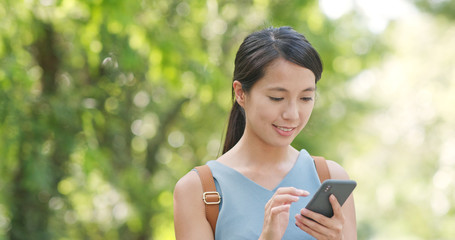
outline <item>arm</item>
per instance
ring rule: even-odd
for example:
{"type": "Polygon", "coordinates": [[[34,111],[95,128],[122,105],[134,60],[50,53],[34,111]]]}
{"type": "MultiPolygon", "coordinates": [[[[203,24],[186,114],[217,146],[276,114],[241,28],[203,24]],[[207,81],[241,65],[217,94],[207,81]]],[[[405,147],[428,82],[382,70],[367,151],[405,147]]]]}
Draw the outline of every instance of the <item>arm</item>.
{"type": "MultiPolygon", "coordinates": [[[[300,228],[316,238],[320,238],[325,237],[325,239],[344,239],[346,240],[357,239],[356,220],[354,202],[352,194],[346,201],[342,208],[334,196],[333,195],[330,199],[334,212],[334,216],[332,218],[328,218],[320,214],[315,213],[303,208],[301,212],[302,214],[315,220],[316,222],[303,217],[299,214],[296,215],[296,223],[300,228]]],[[[332,178],[335,179],[349,179],[349,177],[345,170],[339,165],[332,161],[327,161],[329,170],[332,178]]]]}
{"type": "Polygon", "coordinates": [[[205,206],[202,200],[202,186],[199,177],[195,171],[191,171],[179,180],[176,185],[174,191],[174,224],[176,239],[189,239],[187,240],[196,239],[214,239],[213,233],[209,223],[206,218],[205,211],[205,206]]]}
{"type": "MultiPolygon", "coordinates": [[[[342,210],[344,217],[345,221],[344,222],[343,233],[344,239],[357,239],[356,217],[354,199],[352,193],[343,205],[342,210]]],[[[346,171],[337,163],[331,160],[327,161],[329,170],[331,175],[333,179],[337,179],[346,180],[350,179],[346,171]]]]}

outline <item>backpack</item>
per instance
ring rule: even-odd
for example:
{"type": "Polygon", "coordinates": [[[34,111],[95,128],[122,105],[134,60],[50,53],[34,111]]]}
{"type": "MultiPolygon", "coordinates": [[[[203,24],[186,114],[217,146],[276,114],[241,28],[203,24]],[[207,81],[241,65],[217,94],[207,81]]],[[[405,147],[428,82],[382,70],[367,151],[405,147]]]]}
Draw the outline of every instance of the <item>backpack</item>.
{"type": "MultiPolygon", "coordinates": [[[[215,233],[216,224],[219,212],[219,205],[221,201],[221,196],[216,190],[214,179],[210,169],[208,165],[201,166],[195,167],[200,178],[202,185],[203,190],[203,194],[202,198],[205,204],[206,217],[211,226],[213,233],[215,233]]],[[[331,178],[325,158],[321,157],[311,156],[314,160],[316,167],[317,172],[321,183],[326,180],[331,178]]]]}

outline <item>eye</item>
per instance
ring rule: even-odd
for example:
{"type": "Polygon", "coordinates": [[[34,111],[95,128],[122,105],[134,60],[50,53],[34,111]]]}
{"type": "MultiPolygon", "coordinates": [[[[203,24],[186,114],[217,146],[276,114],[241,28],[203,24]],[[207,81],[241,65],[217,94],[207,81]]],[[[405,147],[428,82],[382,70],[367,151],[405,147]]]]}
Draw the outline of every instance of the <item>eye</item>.
{"type": "Polygon", "coordinates": [[[278,102],[279,101],[283,100],[283,98],[277,97],[273,97],[269,96],[269,98],[270,100],[278,102]]]}
{"type": "Polygon", "coordinates": [[[308,102],[313,100],[313,98],[311,97],[302,97],[301,100],[305,102],[308,102]]]}

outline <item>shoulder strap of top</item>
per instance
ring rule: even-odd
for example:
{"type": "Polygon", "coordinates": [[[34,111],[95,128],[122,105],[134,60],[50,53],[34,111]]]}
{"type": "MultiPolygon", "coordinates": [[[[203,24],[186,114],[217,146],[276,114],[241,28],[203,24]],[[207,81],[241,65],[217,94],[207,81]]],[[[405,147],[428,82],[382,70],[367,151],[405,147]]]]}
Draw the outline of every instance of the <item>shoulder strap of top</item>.
{"type": "Polygon", "coordinates": [[[327,163],[326,159],[324,157],[316,156],[312,156],[315,162],[317,172],[321,183],[325,181],[326,180],[331,178],[327,163]]]}
{"type": "Polygon", "coordinates": [[[202,199],[205,203],[205,207],[206,217],[211,226],[213,233],[215,233],[216,224],[219,212],[219,204],[221,200],[221,196],[216,190],[214,179],[211,171],[208,165],[202,165],[204,166],[199,166],[195,168],[201,180],[202,185],[203,189],[203,194],[202,199]]]}
{"type": "MultiPolygon", "coordinates": [[[[211,226],[213,233],[215,233],[216,224],[219,212],[219,204],[221,200],[221,196],[216,190],[216,188],[212,173],[208,165],[195,167],[201,180],[202,185],[203,189],[203,196],[202,198],[205,204],[206,217],[211,226]]],[[[326,159],[322,157],[312,156],[315,162],[317,172],[321,183],[326,180],[331,178],[326,159]]]]}

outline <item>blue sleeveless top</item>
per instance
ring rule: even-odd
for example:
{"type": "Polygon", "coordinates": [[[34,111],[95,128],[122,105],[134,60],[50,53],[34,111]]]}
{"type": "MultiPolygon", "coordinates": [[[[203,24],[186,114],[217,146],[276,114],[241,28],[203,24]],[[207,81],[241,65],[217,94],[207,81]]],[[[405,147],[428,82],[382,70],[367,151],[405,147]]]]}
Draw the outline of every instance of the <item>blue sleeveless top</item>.
{"type": "Polygon", "coordinates": [[[285,233],[282,239],[286,240],[289,239],[315,239],[295,225],[295,214],[299,213],[306,205],[321,184],[315,166],[314,161],[306,150],[301,150],[297,160],[293,167],[276,188],[271,191],[255,183],[237,171],[215,160],[206,163],[210,168],[214,177],[217,190],[221,196],[220,210],[216,227],[215,236],[216,240],[244,240],[258,239],[262,231],[264,216],[264,209],[266,204],[278,188],[283,187],[294,187],[305,190],[310,191],[310,196],[305,197],[301,197],[299,201],[291,204],[289,222],[285,233]]]}

